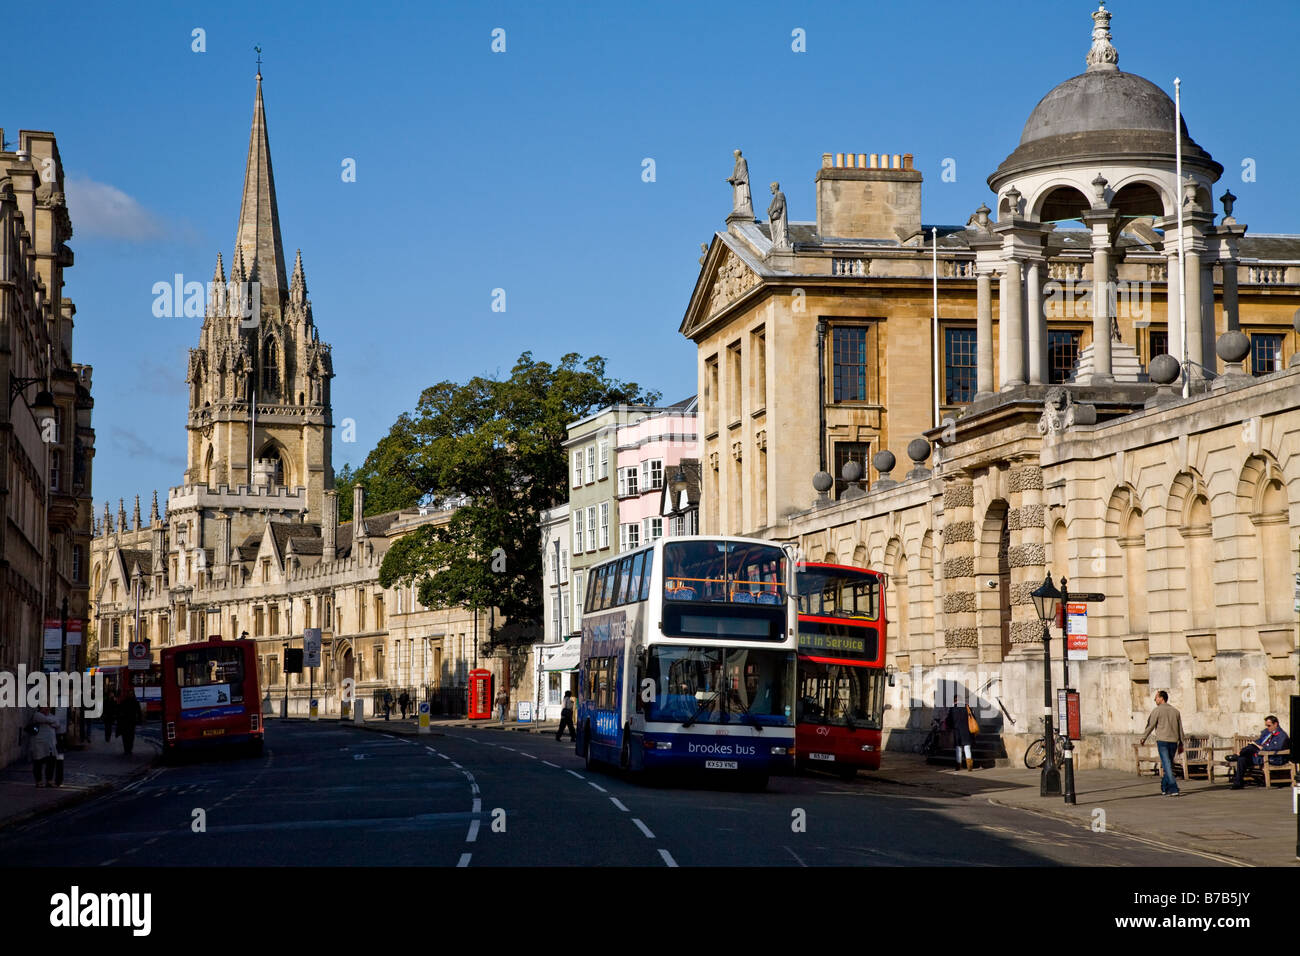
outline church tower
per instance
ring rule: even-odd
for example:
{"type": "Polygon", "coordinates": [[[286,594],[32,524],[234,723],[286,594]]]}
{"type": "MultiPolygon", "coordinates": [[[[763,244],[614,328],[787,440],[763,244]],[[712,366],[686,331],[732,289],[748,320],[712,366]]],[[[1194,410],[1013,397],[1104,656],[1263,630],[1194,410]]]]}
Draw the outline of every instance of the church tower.
{"type": "Polygon", "coordinates": [[[208,301],[198,347],[191,349],[187,376],[189,400],[186,485],[227,486],[231,492],[248,485],[263,493],[304,488],[307,496],[307,520],[319,520],[325,491],[332,489],[330,380],[333,375],[330,346],[321,341],[313,321],[300,250],[288,275],[281,235],[262,89],[262,77],[259,70],[242,198],[228,278],[220,252],[208,290],[208,301]]]}

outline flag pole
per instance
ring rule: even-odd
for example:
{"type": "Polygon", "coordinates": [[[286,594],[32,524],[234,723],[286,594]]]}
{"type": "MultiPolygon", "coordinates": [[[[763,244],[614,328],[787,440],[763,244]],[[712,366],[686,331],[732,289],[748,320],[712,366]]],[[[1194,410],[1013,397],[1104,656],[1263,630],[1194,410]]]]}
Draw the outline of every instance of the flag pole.
{"type": "Polygon", "coordinates": [[[937,227],[932,227],[932,297],[933,305],[932,328],[933,356],[933,426],[937,429],[940,425],[940,352],[937,283],[938,264],[937,255],[937,227]]]}
{"type": "Polygon", "coordinates": [[[1174,196],[1177,206],[1180,336],[1182,353],[1181,362],[1183,377],[1182,394],[1184,398],[1189,397],[1191,373],[1187,335],[1187,310],[1185,288],[1186,271],[1185,266],[1185,240],[1183,223],[1182,173],[1180,80],[1177,76],[1174,80],[1175,92],[1175,128],[1176,180],[1174,196]]]}

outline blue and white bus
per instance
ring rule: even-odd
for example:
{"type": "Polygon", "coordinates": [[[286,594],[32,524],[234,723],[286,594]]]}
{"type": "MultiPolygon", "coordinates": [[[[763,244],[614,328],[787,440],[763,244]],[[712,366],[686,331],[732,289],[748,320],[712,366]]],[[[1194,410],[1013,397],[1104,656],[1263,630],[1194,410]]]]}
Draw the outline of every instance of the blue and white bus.
{"type": "Polygon", "coordinates": [[[791,596],[791,561],[782,546],[748,537],[669,537],[590,568],[582,628],[576,752],[590,765],[600,761],[632,771],[667,769],[715,771],[762,786],[770,774],[791,771],[794,762],[797,637],[797,610],[791,596]]]}

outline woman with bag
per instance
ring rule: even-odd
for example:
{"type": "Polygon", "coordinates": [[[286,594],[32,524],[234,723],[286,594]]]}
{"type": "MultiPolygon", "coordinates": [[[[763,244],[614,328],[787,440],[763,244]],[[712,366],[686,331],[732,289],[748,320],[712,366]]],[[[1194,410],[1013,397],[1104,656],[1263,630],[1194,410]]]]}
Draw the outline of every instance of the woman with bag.
{"type": "Polygon", "coordinates": [[[969,705],[959,704],[955,701],[948,710],[947,721],[952,730],[956,754],[957,769],[961,769],[963,761],[967,770],[975,770],[971,747],[974,735],[979,731],[978,723],[969,705]]]}
{"type": "Polygon", "coordinates": [[[58,761],[57,748],[57,729],[58,721],[48,706],[42,706],[33,717],[29,729],[31,733],[31,752],[33,764],[33,772],[36,787],[42,787],[42,768],[44,771],[44,786],[53,787],[61,785],[61,774],[55,779],[58,761]]]}

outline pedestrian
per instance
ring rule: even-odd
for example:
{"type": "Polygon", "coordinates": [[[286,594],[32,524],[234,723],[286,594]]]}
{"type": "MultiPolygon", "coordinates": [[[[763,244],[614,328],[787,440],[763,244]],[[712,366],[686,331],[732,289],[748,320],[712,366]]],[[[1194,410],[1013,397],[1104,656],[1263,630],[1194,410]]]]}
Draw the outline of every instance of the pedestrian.
{"type": "Polygon", "coordinates": [[[569,730],[571,740],[576,740],[574,717],[574,701],[572,691],[565,691],[561,711],[559,728],[556,734],[556,741],[561,740],[566,726],[569,730]]]}
{"type": "Polygon", "coordinates": [[[1154,733],[1162,769],[1161,790],[1162,796],[1179,796],[1180,792],[1174,774],[1174,757],[1183,750],[1184,736],[1180,712],[1169,704],[1167,692],[1162,690],[1155,694],[1156,706],[1150,715],[1140,743],[1144,745],[1149,737],[1154,733]]]}
{"type": "Polygon", "coordinates": [[[115,691],[111,688],[106,687],[104,695],[105,699],[102,712],[104,731],[104,738],[106,743],[111,741],[117,708],[115,691]]]}
{"type": "Polygon", "coordinates": [[[92,718],[90,716],[91,704],[83,697],[83,704],[80,712],[78,724],[80,743],[86,744],[90,743],[92,718]]]}
{"type": "Polygon", "coordinates": [[[410,708],[411,698],[409,693],[404,689],[399,698],[399,702],[402,718],[404,721],[406,719],[408,710],[410,708]]]}
{"type": "MultiPolygon", "coordinates": [[[[1287,749],[1289,742],[1288,735],[1281,729],[1279,719],[1274,715],[1270,715],[1265,718],[1265,728],[1255,743],[1247,745],[1237,755],[1228,757],[1228,761],[1236,761],[1231,786],[1232,790],[1244,788],[1246,772],[1254,766],[1262,764],[1264,757],[1260,756],[1262,751],[1277,751],[1287,749]]],[[[1285,762],[1285,757],[1272,756],[1267,758],[1274,764],[1281,764],[1285,762]]]]}
{"type": "Polygon", "coordinates": [[[393,702],[393,697],[390,690],[385,690],[383,701],[384,705],[384,720],[389,720],[393,702]]]}
{"type": "Polygon", "coordinates": [[[33,764],[33,773],[36,787],[42,787],[42,770],[44,770],[44,786],[55,787],[62,785],[61,774],[56,778],[56,772],[59,768],[57,753],[57,729],[58,721],[49,706],[41,706],[33,716],[28,729],[31,736],[31,752],[33,764]]]}
{"type": "Polygon", "coordinates": [[[503,689],[498,696],[497,701],[499,708],[499,718],[500,724],[504,727],[506,721],[509,708],[509,695],[507,690],[503,689]]]}
{"type": "Polygon", "coordinates": [[[124,754],[130,756],[133,750],[136,728],[141,719],[139,704],[132,689],[129,685],[124,687],[117,703],[116,725],[118,734],[122,738],[124,754]]]}
{"type": "Polygon", "coordinates": [[[953,732],[957,769],[961,769],[964,761],[965,769],[973,771],[975,768],[971,748],[973,741],[972,724],[977,725],[969,704],[958,704],[956,698],[948,710],[947,721],[953,732]]]}

